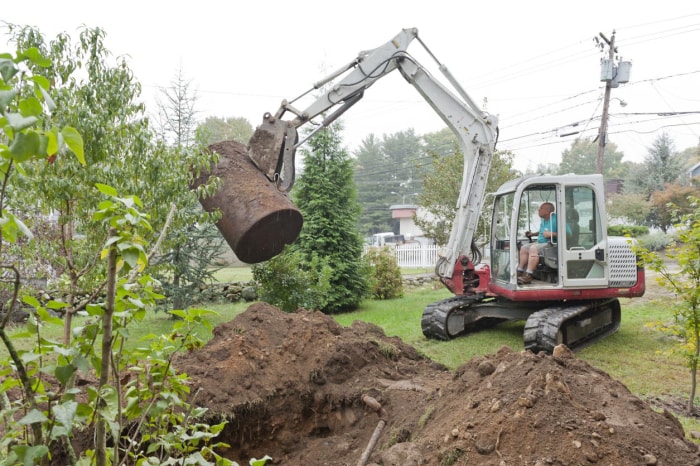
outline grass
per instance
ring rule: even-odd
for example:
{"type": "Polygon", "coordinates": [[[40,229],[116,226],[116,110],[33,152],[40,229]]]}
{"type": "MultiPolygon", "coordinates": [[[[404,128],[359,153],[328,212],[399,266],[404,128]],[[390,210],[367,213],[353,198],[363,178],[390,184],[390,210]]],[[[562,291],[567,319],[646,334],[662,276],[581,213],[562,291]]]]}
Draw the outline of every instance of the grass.
{"type": "Polygon", "coordinates": [[[400,269],[402,275],[428,274],[430,274],[435,272],[435,271],[434,267],[417,267],[419,268],[412,267],[410,268],[404,267],[400,269]]]}
{"type": "Polygon", "coordinates": [[[388,336],[396,336],[430,358],[452,369],[457,368],[476,356],[494,352],[505,345],[515,348],[522,347],[522,333],[523,323],[509,323],[473,334],[468,337],[458,338],[448,341],[429,340],[425,338],[420,327],[422,313],[427,304],[449,297],[451,293],[445,289],[435,290],[425,287],[407,293],[402,299],[379,301],[364,301],[358,310],[351,313],[334,315],[335,320],[343,326],[350,326],[354,320],[370,322],[382,327],[388,336]]]}
{"type": "MultiPolygon", "coordinates": [[[[127,327],[128,339],[125,345],[129,348],[144,346],[144,338],[150,335],[166,335],[170,333],[174,322],[171,315],[165,312],[152,312],[147,314],[143,320],[136,325],[131,325],[127,327]]],[[[217,313],[209,317],[212,327],[224,322],[228,322],[248,307],[249,303],[242,303],[202,306],[217,313]]],[[[8,326],[8,334],[12,339],[17,350],[30,350],[35,342],[35,337],[17,337],[26,330],[24,324],[15,326],[8,326]]],[[[63,333],[62,327],[51,325],[43,327],[41,335],[45,340],[54,341],[61,341],[63,333]]],[[[205,326],[201,326],[195,330],[200,338],[206,341],[211,340],[212,334],[205,326]]],[[[73,318],[73,329],[78,328],[84,325],[88,317],[78,315],[73,318]]],[[[6,347],[0,343],[0,358],[5,358],[8,354],[6,347]]],[[[100,345],[99,341],[95,344],[100,345]]]]}
{"type": "Polygon", "coordinates": [[[217,270],[214,274],[214,278],[218,281],[222,283],[241,282],[247,282],[252,280],[252,272],[250,266],[242,266],[238,267],[228,267],[217,270]]]}
{"type": "MultiPolygon", "coordinates": [[[[247,282],[252,280],[252,272],[250,266],[239,266],[237,267],[227,267],[217,270],[214,274],[214,278],[221,283],[238,282],[247,282]]],[[[401,272],[403,275],[426,274],[435,272],[433,267],[424,267],[422,268],[401,268],[401,272]]]]}

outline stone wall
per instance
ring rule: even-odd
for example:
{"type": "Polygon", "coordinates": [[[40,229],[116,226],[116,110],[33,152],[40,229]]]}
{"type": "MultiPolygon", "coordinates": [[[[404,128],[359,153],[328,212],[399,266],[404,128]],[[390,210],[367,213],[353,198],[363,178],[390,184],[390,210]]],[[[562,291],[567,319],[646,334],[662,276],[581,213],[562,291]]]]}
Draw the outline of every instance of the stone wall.
{"type": "MultiPolygon", "coordinates": [[[[203,302],[223,303],[228,302],[238,302],[242,301],[251,302],[257,300],[257,295],[254,281],[246,282],[219,283],[207,285],[201,289],[203,302]]],[[[419,275],[404,276],[403,281],[403,285],[405,290],[428,286],[441,286],[439,281],[434,274],[423,274],[419,275]]]]}

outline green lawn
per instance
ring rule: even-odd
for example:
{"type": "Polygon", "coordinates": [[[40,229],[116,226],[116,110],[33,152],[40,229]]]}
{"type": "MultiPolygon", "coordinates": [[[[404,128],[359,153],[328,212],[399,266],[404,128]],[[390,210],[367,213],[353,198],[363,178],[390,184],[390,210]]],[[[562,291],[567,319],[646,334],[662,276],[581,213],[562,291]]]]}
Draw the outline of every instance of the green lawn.
{"type": "MultiPolygon", "coordinates": [[[[214,274],[214,278],[221,283],[238,282],[246,282],[252,280],[252,272],[250,266],[239,266],[237,267],[227,267],[217,270],[214,274]]],[[[422,267],[424,268],[402,268],[401,273],[405,275],[426,274],[434,273],[434,268],[422,267]]]]}
{"type": "Polygon", "coordinates": [[[252,280],[252,272],[250,266],[242,266],[238,267],[229,267],[220,269],[214,272],[214,278],[218,281],[222,283],[243,282],[247,282],[252,280]]]}

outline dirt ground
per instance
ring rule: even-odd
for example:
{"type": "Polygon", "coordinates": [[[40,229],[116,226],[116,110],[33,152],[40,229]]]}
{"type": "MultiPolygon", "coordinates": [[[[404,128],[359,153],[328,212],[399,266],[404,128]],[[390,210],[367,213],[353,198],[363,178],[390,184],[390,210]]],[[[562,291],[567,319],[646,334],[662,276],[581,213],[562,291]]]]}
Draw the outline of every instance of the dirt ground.
{"type": "Polygon", "coordinates": [[[244,465],[253,457],[272,456],[271,465],[362,465],[371,437],[385,423],[366,463],[387,466],[438,465],[548,466],[601,465],[700,465],[697,445],[685,439],[682,427],[672,413],[654,411],[648,403],[632,395],[624,385],[561,348],[551,356],[504,348],[493,354],[471,360],[454,372],[420,356],[416,350],[396,338],[387,337],[379,327],[358,321],[346,329],[321,312],[302,311],[289,315],[268,304],[256,303],[231,321],[216,327],[213,339],[202,349],[177,359],[175,367],[191,376],[197,404],[208,407],[213,418],[230,420],[221,439],[232,446],[224,455],[244,465]]]}

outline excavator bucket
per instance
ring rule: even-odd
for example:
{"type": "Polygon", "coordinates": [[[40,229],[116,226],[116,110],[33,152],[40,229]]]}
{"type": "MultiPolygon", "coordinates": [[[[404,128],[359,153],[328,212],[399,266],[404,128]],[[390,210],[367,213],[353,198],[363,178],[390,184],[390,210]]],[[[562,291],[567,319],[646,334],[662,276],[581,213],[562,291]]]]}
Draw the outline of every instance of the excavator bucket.
{"type": "Polygon", "coordinates": [[[296,127],[289,122],[282,120],[279,116],[283,111],[274,116],[269,113],[265,113],[262,124],[257,127],[248,144],[248,156],[257,167],[269,180],[275,184],[278,190],[286,194],[293,186],[295,174],[294,160],[298,135],[296,127]]]}
{"type": "Polygon", "coordinates": [[[263,174],[267,176],[269,180],[275,181],[275,174],[278,173],[281,167],[281,156],[285,143],[285,138],[287,127],[286,122],[273,116],[267,112],[263,117],[263,121],[261,125],[257,127],[248,144],[248,156],[263,174]]]}
{"type": "Polygon", "coordinates": [[[285,194],[277,189],[253,163],[249,157],[246,146],[236,141],[226,141],[209,146],[209,150],[218,153],[220,157],[217,165],[208,172],[202,173],[192,184],[192,189],[205,184],[212,175],[219,177],[222,182],[221,188],[212,196],[200,198],[200,202],[205,210],[209,212],[220,210],[223,216],[217,223],[218,228],[229,245],[239,259],[247,263],[258,263],[268,260],[280,253],[286,244],[292,243],[299,235],[303,222],[302,215],[285,194]]]}

